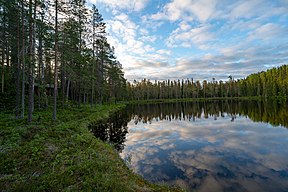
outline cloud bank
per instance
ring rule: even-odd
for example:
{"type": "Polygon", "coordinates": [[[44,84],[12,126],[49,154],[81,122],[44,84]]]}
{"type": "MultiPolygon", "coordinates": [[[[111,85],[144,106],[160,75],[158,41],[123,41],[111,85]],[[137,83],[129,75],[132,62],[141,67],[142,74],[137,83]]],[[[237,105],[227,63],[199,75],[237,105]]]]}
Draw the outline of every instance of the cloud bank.
{"type": "Polygon", "coordinates": [[[189,0],[153,1],[145,0],[139,1],[117,0],[89,0],[89,2],[105,8],[103,10],[107,18],[107,30],[109,34],[109,41],[115,48],[118,59],[123,65],[126,78],[130,81],[139,80],[144,78],[154,80],[195,78],[201,80],[215,78],[219,80],[228,80],[228,74],[240,79],[250,74],[288,63],[287,49],[288,39],[288,2],[284,0],[253,0],[247,1],[237,0],[233,1],[227,0],[189,0]]]}

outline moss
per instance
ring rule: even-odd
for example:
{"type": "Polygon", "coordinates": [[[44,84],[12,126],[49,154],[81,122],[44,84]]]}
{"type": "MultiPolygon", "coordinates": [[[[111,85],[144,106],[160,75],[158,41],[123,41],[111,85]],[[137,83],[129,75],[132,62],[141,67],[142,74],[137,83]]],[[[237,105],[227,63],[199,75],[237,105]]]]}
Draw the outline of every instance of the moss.
{"type": "Polygon", "coordinates": [[[104,105],[93,108],[87,107],[66,109],[58,112],[58,119],[56,123],[51,120],[52,111],[37,111],[33,117],[39,120],[29,125],[23,120],[15,120],[10,114],[0,114],[0,142],[1,146],[0,151],[0,191],[180,191],[180,189],[152,184],[148,182],[128,169],[124,162],[115,151],[111,145],[105,143],[94,137],[87,127],[90,123],[94,123],[109,117],[109,115],[121,109],[125,105],[104,105]]]}

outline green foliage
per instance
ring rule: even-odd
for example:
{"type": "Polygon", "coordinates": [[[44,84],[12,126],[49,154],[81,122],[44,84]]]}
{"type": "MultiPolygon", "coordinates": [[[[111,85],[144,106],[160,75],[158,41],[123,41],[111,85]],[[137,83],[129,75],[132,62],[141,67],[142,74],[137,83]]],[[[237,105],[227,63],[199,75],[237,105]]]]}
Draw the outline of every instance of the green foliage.
{"type": "Polygon", "coordinates": [[[264,72],[263,71],[255,74],[252,74],[248,76],[244,79],[239,82],[242,84],[244,84],[247,92],[247,96],[254,96],[256,95],[266,97],[278,97],[282,98],[287,97],[288,93],[287,89],[288,83],[288,67],[287,65],[283,65],[283,66],[276,68],[271,69],[264,72]]]}

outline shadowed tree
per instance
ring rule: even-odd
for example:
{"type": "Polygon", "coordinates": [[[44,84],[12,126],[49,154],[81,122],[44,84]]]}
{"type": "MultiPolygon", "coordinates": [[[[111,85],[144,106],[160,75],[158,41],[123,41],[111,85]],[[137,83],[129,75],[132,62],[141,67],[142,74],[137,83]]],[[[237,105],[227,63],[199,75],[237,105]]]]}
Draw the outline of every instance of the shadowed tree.
{"type": "Polygon", "coordinates": [[[58,86],[58,0],[55,0],[55,45],[54,49],[55,53],[54,60],[54,86],[53,103],[53,113],[52,117],[55,122],[57,118],[57,104],[58,86]]]}
{"type": "Polygon", "coordinates": [[[33,34],[34,34],[33,30],[34,26],[33,13],[33,5],[36,6],[36,3],[33,4],[32,0],[29,0],[29,53],[28,72],[28,83],[29,87],[28,92],[28,121],[29,123],[32,122],[32,117],[34,102],[34,59],[33,46],[34,38],[33,34]]]}

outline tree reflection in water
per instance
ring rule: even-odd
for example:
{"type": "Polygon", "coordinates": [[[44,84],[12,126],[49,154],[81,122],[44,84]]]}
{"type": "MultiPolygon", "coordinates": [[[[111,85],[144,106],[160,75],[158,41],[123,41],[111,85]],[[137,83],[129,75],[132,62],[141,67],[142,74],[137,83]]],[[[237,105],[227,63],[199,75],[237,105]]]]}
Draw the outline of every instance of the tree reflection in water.
{"type": "Polygon", "coordinates": [[[128,133],[127,129],[127,124],[130,120],[128,114],[124,112],[120,112],[122,113],[117,113],[111,116],[108,120],[95,124],[91,124],[90,123],[89,128],[93,133],[96,137],[108,143],[113,144],[115,148],[118,152],[122,152],[124,148],[124,143],[126,138],[126,134],[128,133]]]}
{"type": "Polygon", "coordinates": [[[134,119],[135,125],[139,122],[146,123],[152,123],[153,120],[157,121],[162,120],[184,120],[195,121],[196,119],[213,117],[215,121],[216,120],[221,117],[223,118],[228,116],[233,122],[237,116],[244,116],[248,117],[255,122],[262,122],[269,123],[275,126],[283,126],[288,127],[288,105],[286,102],[268,101],[264,101],[244,100],[240,101],[226,100],[221,100],[219,101],[186,102],[171,103],[149,104],[130,105],[127,109],[130,115],[130,119],[134,119]]]}

